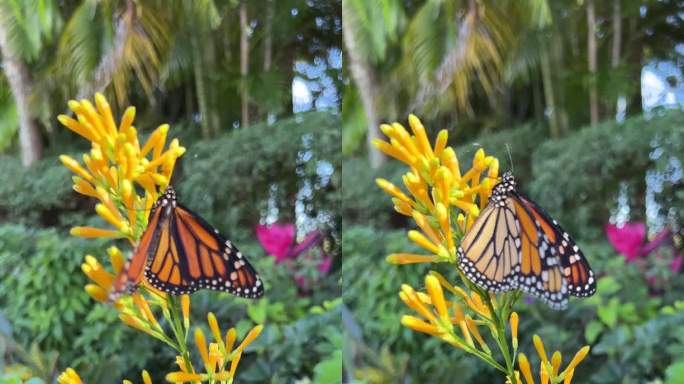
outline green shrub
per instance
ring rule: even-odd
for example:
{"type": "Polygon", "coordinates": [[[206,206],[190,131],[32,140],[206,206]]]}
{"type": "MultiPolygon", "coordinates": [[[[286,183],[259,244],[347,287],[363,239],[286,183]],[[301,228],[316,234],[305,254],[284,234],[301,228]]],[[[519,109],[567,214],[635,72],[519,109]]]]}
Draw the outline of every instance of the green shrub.
{"type": "Polygon", "coordinates": [[[60,223],[60,213],[76,209],[81,200],[76,198],[76,194],[71,189],[71,174],[59,161],[56,157],[47,158],[40,161],[28,168],[24,168],[18,158],[7,156],[0,156],[0,174],[2,178],[0,185],[0,219],[17,223],[22,223],[34,225],[56,225],[60,223]]]}
{"type": "MultiPolygon", "coordinates": [[[[428,268],[423,265],[394,266],[383,261],[387,253],[403,251],[409,252],[418,250],[407,240],[405,231],[393,231],[361,226],[346,226],[343,239],[344,262],[343,267],[343,299],[351,312],[344,318],[345,346],[350,364],[349,370],[359,378],[369,380],[373,377],[380,377],[386,382],[400,382],[406,374],[418,382],[449,382],[456,376],[464,383],[479,370],[484,370],[485,378],[490,369],[471,359],[436,339],[407,329],[400,324],[401,316],[409,312],[398,296],[402,284],[420,287],[423,283],[422,279],[428,268]]],[[[439,270],[449,277],[453,277],[454,270],[439,270]]]]}
{"type": "Polygon", "coordinates": [[[17,225],[2,225],[0,229],[0,279],[0,308],[10,323],[14,337],[20,345],[27,346],[37,342],[44,351],[58,351],[60,366],[76,366],[95,382],[105,382],[120,378],[125,369],[140,370],[155,352],[143,339],[132,337],[134,332],[122,326],[114,311],[91,300],[83,289],[87,279],[80,268],[84,255],[89,253],[98,255],[103,253],[103,243],[72,238],[53,229],[46,230],[30,229],[17,225]]]}

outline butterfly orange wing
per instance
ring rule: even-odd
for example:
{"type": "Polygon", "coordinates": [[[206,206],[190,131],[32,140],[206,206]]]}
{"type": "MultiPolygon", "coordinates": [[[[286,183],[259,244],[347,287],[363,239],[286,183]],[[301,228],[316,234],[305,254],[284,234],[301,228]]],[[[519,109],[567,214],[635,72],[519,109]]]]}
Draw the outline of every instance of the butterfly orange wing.
{"type": "Polygon", "coordinates": [[[188,209],[177,204],[173,209],[173,213],[170,222],[167,242],[162,234],[157,252],[151,257],[145,270],[146,279],[156,288],[172,294],[190,293],[202,288],[228,292],[240,297],[257,298],[264,294],[263,284],[259,275],[234,244],[222,237],[218,231],[188,209]]]}
{"type": "Polygon", "coordinates": [[[132,256],[125,264],[114,280],[110,294],[110,299],[115,299],[122,294],[127,294],[133,292],[142,278],[148,254],[151,249],[155,249],[159,240],[157,229],[160,221],[161,213],[161,209],[154,209],[151,213],[148,225],[139,243],[132,256]]]}

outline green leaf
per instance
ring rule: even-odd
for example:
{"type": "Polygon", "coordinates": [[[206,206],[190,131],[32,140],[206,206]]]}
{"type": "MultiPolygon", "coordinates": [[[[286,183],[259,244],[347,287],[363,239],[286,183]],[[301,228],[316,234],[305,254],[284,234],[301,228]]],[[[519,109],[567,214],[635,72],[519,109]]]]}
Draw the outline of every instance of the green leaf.
{"type": "Polygon", "coordinates": [[[342,383],[342,354],[341,350],[336,350],[331,356],[319,362],[314,368],[314,377],[313,382],[317,384],[327,384],[342,383]]]}
{"type": "Polygon", "coordinates": [[[612,298],[607,305],[601,306],[597,308],[597,314],[603,323],[606,324],[610,328],[614,328],[617,323],[619,307],[620,307],[620,301],[616,298],[612,298]]]}
{"type": "Polygon", "coordinates": [[[265,321],[269,303],[269,300],[265,298],[255,303],[248,306],[247,308],[247,312],[249,316],[255,323],[259,324],[263,324],[265,321]]]}
{"type": "Polygon", "coordinates": [[[602,332],[604,327],[602,323],[593,319],[585,328],[585,338],[587,342],[591,344],[594,343],[597,338],[602,332]]]}
{"type": "Polygon", "coordinates": [[[679,384],[682,382],[682,378],[684,378],[684,361],[680,361],[670,365],[666,370],[665,375],[666,373],[666,384],[679,384]]]}
{"type": "Polygon", "coordinates": [[[605,297],[610,295],[619,291],[621,287],[620,283],[615,280],[612,276],[604,276],[597,281],[597,290],[601,295],[605,297]]]}

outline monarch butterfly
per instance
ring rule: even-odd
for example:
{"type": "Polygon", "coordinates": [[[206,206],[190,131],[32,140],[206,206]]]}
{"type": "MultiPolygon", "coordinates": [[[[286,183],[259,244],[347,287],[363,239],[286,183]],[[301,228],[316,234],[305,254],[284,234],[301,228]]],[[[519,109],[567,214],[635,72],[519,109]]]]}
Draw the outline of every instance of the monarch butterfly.
{"type": "Polygon", "coordinates": [[[153,287],[173,295],[192,293],[202,288],[228,292],[240,297],[257,298],[263,295],[264,291],[262,280],[254,269],[237,248],[230,241],[223,238],[218,231],[197,215],[177,202],[174,190],[170,185],[154,204],[149,216],[148,225],[133,255],[124,266],[115,280],[110,295],[110,299],[116,299],[120,294],[133,292],[140,281],[143,270],[145,278],[153,287]]]}
{"type": "Polygon", "coordinates": [[[566,307],[569,295],[584,297],[593,295],[597,289],[594,274],[583,254],[568,233],[540,207],[516,189],[516,181],[511,172],[506,172],[503,176],[502,181],[495,186],[489,203],[482,211],[470,230],[464,236],[458,250],[460,268],[469,280],[488,291],[499,292],[519,289],[541,299],[553,309],[562,309],[566,307]]]}

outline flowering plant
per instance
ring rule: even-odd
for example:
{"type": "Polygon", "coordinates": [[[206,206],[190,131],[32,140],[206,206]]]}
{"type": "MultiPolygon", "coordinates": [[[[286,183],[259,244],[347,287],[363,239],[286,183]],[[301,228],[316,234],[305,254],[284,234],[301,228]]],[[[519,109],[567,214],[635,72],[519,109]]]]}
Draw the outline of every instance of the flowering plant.
{"type": "MultiPolygon", "coordinates": [[[[435,337],[480,359],[501,372],[509,383],[522,383],[521,375],[527,383],[534,383],[531,366],[526,355],[518,351],[518,333],[519,315],[511,309],[520,296],[520,292],[507,292],[499,294],[488,292],[470,282],[457,267],[457,245],[464,235],[469,230],[488,201],[499,174],[499,160],[492,156],[487,156],[483,149],[479,149],[474,156],[471,168],[462,173],[456,153],[447,143],[448,133],[445,129],[438,133],[434,146],[429,142],[426,130],[418,118],[412,115],[408,117],[412,135],[399,123],[381,125],[381,129],[390,141],[375,140],[374,145],[388,155],[406,164],[411,169],[401,178],[408,193],[384,179],[376,179],[378,186],[390,195],[396,211],[413,219],[419,230],[408,230],[408,238],[425,250],[427,254],[399,253],[387,255],[387,261],[392,264],[441,263],[452,264],[459,282],[453,283],[436,271],[431,271],[425,278],[425,291],[419,291],[404,283],[398,296],[416,314],[402,316],[401,323],[406,327],[435,337]],[[491,348],[492,342],[500,352],[498,357],[491,348]],[[510,339],[506,334],[510,327],[510,339]]],[[[535,334],[532,339],[540,361],[539,379],[541,383],[570,383],[577,365],[586,357],[590,349],[587,345],[579,350],[564,370],[560,371],[561,353],[556,350],[549,361],[542,339],[535,334]]]]}
{"type": "MultiPolygon", "coordinates": [[[[133,247],[137,244],[147,226],[148,213],[159,195],[169,184],[176,161],[185,151],[176,138],[165,148],[169,125],[163,124],[153,131],[142,146],[139,140],[137,130],[133,125],[136,109],[128,107],[118,125],[114,119],[110,106],[103,95],[96,93],[94,106],[89,100],[69,101],[69,106],[76,115],[76,119],[61,114],[58,119],[63,125],[91,142],[91,151],[82,156],[83,164],[65,154],[60,157],[61,162],[75,174],[73,188],[76,192],[100,200],[95,209],[96,213],[114,228],[103,228],[78,226],[71,229],[71,235],[83,237],[126,238],[133,247]]],[[[239,345],[234,347],[238,336],[235,328],[230,328],[224,335],[214,314],[207,313],[208,325],[213,338],[208,345],[202,328],[196,326],[192,332],[190,321],[190,297],[186,295],[178,297],[156,290],[143,279],[141,287],[133,294],[116,299],[113,305],[123,323],[159,340],[175,350],[178,370],[166,374],[166,380],[176,383],[193,382],[232,383],[241,357],[246,348],[259,334],[263,327],[258,325],[248,331],[239,345]],[[187,338],[191,332],[194,336],[195,345],[204,368],[198,369],[193,364],[187,338]]],[[[87,254],[81,268],[92,282],[84,287],[86,291],[95,301],[106,302],[116,275],[121,271],[125,261],[123,253],[118,247],[112,246],[107,251],[111,270],[106,269],[97,258],[87,254]]],[[[83,382],[74,368],[67,368],[58,379],[60,384],[75,384],[83,382]]],[[[142,371],[143,383],[151,383],[150,374],[142,371]]]]}
{"type": "Polygon", "coordinates": [[[621,225],[605,224],[606,236],[615,250],[624,256],[626,263],[634,263],[644,276],[651,288],[663,288],[668,286],[672,276],[680,272],[684,263],[684,254],[680,254],[677,250],[676,236],[667,228],[663,229],[647,242],[645,222],[634,222],[621,225]]]}
{"type": "Polygon", "coordinates": [[[256,233],[260,243],[266,252],[274,257],[277,265],[283,263],[294,276],[294,279],[298,286],[303,289],[313,285],[319,279],[327,274],[332,264],[332,256],[325,253],[324,246],[324,233],[320,229],[309,232],[301,242],[296,242],[296,229],[293,223],[276,224],[268,225],[256,225],[256,233]]]}

